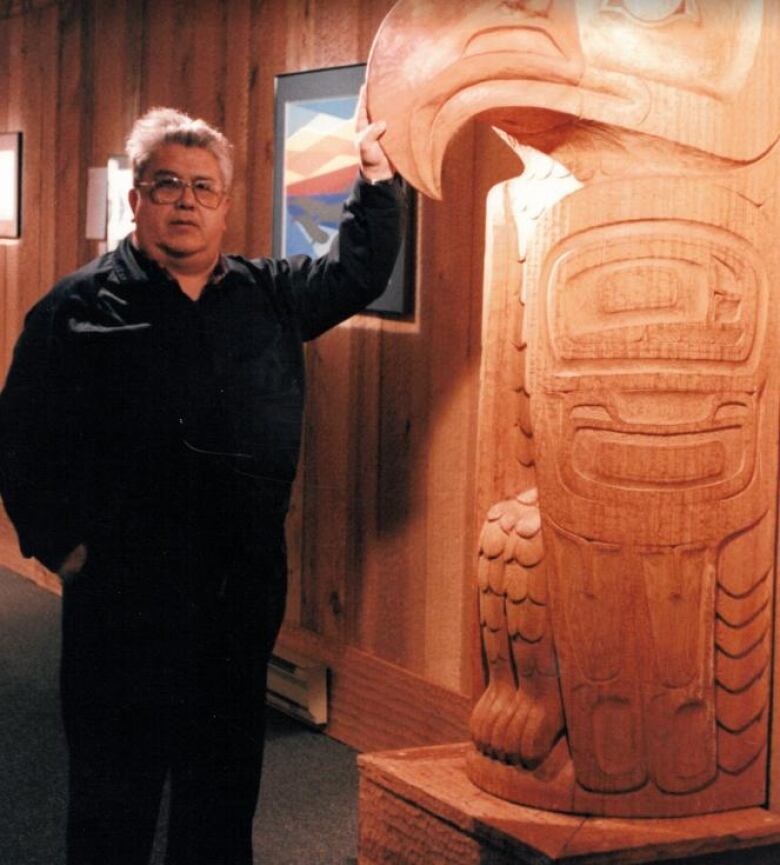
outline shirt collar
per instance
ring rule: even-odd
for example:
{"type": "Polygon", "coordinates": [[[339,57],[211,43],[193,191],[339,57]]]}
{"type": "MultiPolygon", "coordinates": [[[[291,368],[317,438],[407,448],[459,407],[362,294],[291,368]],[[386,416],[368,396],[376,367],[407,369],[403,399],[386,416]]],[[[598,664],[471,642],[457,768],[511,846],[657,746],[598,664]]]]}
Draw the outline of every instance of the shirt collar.
{"type": "MultiPolygon", "coordinates": [[[[127,247],[135,262],[148,278],[155,278],[162,275],[167,279],[175,282],[176,278],[173,274],[144,252],[141,248],[137,246],[133,235],[129,235],[127,239],[127,247]]],[[[225,254],[220,254],[206,284],[207,285],[217,285],[223,281],[228,272],[228,264],[225,254]]]]}
{"type": "Polygon", "coordinates": [[[220,255],[207,283],[207,284],[216,285],[222,282],[228,273],[228,262],[224,254],[220,254],[220,255]]]}

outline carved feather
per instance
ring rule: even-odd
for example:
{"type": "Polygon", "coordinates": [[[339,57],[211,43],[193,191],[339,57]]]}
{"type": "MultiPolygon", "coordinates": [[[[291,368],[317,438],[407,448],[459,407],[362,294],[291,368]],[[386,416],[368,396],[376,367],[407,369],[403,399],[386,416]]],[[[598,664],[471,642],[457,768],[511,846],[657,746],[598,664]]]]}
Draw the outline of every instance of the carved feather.
{"type": "Polygon", "coordinates": [[[744,690],[766,670],[770,661],[769,653],[760,645],[745,657],[738,659],[731,658],[720,651],[716,652],[716,684],[724,689],[733,693],[739,693],[744,690]]]}
{"type": "Polygon", "coordinates": [[[548,628],[548,612],[545,607],[535,604],[529,600],[518,603],[508,602],[506,606],[508,632],[511,639],[520,639],[529,643],[537,643],[542,639],[548,628]]]}
{"type": "Polygon", "coordinates": [[[772,594],[772,587],[769,578],[771,572],[767,571],[758,583],[743,598],[736,598],[726,592],[722,586],[718,588],[717,601],[717,613],[719,618],[732,627],[741,627],[747,624],[764,610],[770,602],[772,594]]]}
{"type": "Polygon", "coordinates": [[[768,713],[765,713],[740,734],[733,734],[721,726],[718,730],[718,764],[720,769],[730,774],[736,775],[746,770],[763,752],[767,743],[768,725],[768,713]]]}
{"type": "Polygon", "coordinates": [[[521,509],[514,523],[514,528],[517,534],[524,540],[534,540],[538,537],[541,530],[541,515],[539,509],[536,507],[525,506],[521,505],[521,509]]]}
{"type": "Polygon", "coordinates": [[[488,559],[493,559],[503,555],[507,538],[507,532],[502,527],[497,517],[492,519],[489,514],[488,520],[484,523],[480,539],[480,553],[488,559]]]}
{"type": "Polygon", "coordinates": [[[515,548],[515,559],[521,564],[528,568],[536,567],[541,561],[543,557],[543,545],[541,531],[530,539],[524,539],[522,543],[518,542],[515,548]]]}
{"type": "Polygon", "coordinates": [[[522,491],[516,495],[516,500],[524,505],[530,506],[534,506],[538,504],[538,490],[534,485],[529,487],[524,487],[522,491]]]}
{"type": "Polygon", "coordinates": [[[533,430],[531,416],[531,405],[529,396],[525,390],[521,390],[517,392],[516,401],[516,415],[517,429],[527,438],[532,438],[533,430]]]}
{"type": "Polygon", "coordinates": [[[504,628],[504,598],[500,595],[495,594],[491,590],[481,594],[481,618],[484,626],[491,631],[496,632],[504,628]]]}
{"type": "Polygon", "coordinates": [[[529,594],[529,581],[533,572],[527,569],[516,562],[512,562],[506,565],[505,581],[507,601],[518,603],[526,600],[529,594]]]}
{"type": "Polygon", "coordinates": [[[514,438],[515,446],[515,457],[521,465],[528,467],[534,465],[534,446],[532,437],[525,432],[520,426],[516,426],[514,438]]]}
{"type": "Polygon", "coordinates": [[[503,599],[506,593],[505,586],[505,564],[503,559],[499,557],[489,561],[487,569],[488,586],[490,590],[498,596],[503,599]]]}
{"type": "Polygon", "coordinates": [[[769,632],[770,622],[766,611],[741,628],[733,628],[720,619],[717,620],[715,629],[716,647],[732,659],[744,658],[760,645],[765,642],[769,632]]]}
{"type": "Polygon", "coordinates": [[[488,662],[492,664],[496,664],[500,661],[508,662],[507,641],[505,631],[494,632],[484,627],[482,633],[483,645],[488,662]]]}
{"type": "Polygon", "coordinates": [[[481,555],[478,560],[477,575],[478,586],[481,592],[489,589],[489,564],[491,560],[481,555]]]}
{"type": "Polygon", "coordinates": [[[736,598],[745,597],[763,580],[773,565],[774,557],[774,534],[772,522],[765,516],[755,525],[729,539],[723,547],[719,555],[718,582],[723,591],[736,598]]]}
{"type": "Polygon", "coordinates": [[[738,693],[731,693],[721,688],[716,690],[716,706],[717,718],[719,726],[734,734],[740,734],[757,721],[768,710],[769,682],[768,670],[762,673],[747,689],[738,693]]]}

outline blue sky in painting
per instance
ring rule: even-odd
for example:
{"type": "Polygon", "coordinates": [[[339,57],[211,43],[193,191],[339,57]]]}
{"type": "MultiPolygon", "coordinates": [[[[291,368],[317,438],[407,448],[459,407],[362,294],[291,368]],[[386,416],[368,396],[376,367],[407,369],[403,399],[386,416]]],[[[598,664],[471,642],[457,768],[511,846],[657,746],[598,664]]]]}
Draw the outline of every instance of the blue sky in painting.
{"type": "Polygon", "coordinates": [[[286,106],[287,110],[286,122],[287,122],[286,134],[288,138],[312,120],[316,115],[325,114],[346,119],[354,115],[357,97],[353,96],[315,100],[306,100],[290,103],[286,106]]]}
{"type": "Polygon", "coordinates": [[[286,256],[301,254],[316,258],[327,253],[334,237],[337,232],[337,223],[334,227],[333,223],[320,223],[319,228],[326,235],[326,239],[316,243],[303,228],[292,212],[288,209],[287,218],[286,246],[284,252],[286,256]]]}
{"type": "MultiPolygon", "coordinates": [[[[285,191],[285,216],[284,255],[302,254],[317,257],[326,253],[336,232],[343,201],[347,195],[325,194],[295,199],[288,198],[285,191]],[[312,220],[317,226],[316,233],[325,235],[327,239],[315,240],[304,226],[312,220]],[[307,216],[306,212],[310,207],[312,211],[307,216]]],[[[345,119],[353,118],[357,102],[357,95],[300,101],[286,105],[286,137],[290,138],[301,129],[323,115],[345,119]]]]}

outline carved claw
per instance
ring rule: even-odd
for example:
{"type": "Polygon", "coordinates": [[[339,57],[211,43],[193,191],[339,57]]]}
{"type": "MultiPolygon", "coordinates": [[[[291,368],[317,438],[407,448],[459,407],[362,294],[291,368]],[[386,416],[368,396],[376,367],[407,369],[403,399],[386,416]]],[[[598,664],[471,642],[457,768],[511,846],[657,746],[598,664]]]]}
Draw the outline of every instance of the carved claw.
{"type": "Polygon", "coordinates": [[[489,756],[495,756],[495,749],[493,741],[493,733],[496,722],[505,711],[505,707],[511,703],[515,696],[515,689],[505,682],[499,683],[491,682],[477,703],[472,713],[470,724],[470,730],[473,741],[478,749],[489,756]]]}
{"type": "Polygon", "coordinates": [[[496,758],[506,763],[518,763],[519,739],[513,734],[513,730],[518,727],[522,729],[533,707],[533,703],[521,689],[514,693],[514,698],[501,717],[496,719],[493,729],[491,749],[496,758]]]}
{"type": "Polygon", "coordinates": [[[507,729],[505,752],[507,762],[513,763],[518,762],[528,769],[534,769],[548,757],[564,730],[564,718],[557,680],[538,676],[533,690],[537,692],[531,697],[525,696],[530,709],[521,716],[519,715],[507,729]]]}

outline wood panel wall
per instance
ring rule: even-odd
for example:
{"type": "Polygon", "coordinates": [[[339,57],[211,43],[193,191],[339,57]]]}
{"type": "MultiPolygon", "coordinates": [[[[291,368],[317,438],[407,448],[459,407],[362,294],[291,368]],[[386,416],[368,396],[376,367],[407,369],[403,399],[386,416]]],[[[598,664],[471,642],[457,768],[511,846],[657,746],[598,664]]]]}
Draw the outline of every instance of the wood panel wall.
{"type": "MultiPolygon", "coordinates": [[[[397,747],[463,738],[473,692],[480,687],[473,590],[477,516],[475,509],[476,415],[479,377],[484,199],[489,185],[516,171],[509,155],[488,130],[473,127],[456,141],[445,171],[445,203],[420,202],[417,244],[417,301],[414,315],[401,321],[361,315],[322,337],[308,348],[309,395],[303,461],[288,527],[291,555],[289,612],[281,643],[326,660],[332,669],[330,734],[361,748],[397,747]]],[[[87,170],[121,151],[134,116],[154,105],[171,104],[220,126],[236,146],[236,183],[226,248],[256,257],[271,251],[274,77],[283,73],[366,61],[374,33],[393,2],[386,0],[64,0],[0,21],[0,130],[24,132],[23,227],[20,241],[0,241],[0,374],[3,378],[26,310],[56,279],[95,256],[96,244],[85,239],[87,170]]],[[[8,525],[0,527],[1,560],[51,586],[53,579],[14,552],[8,525]]]]}

